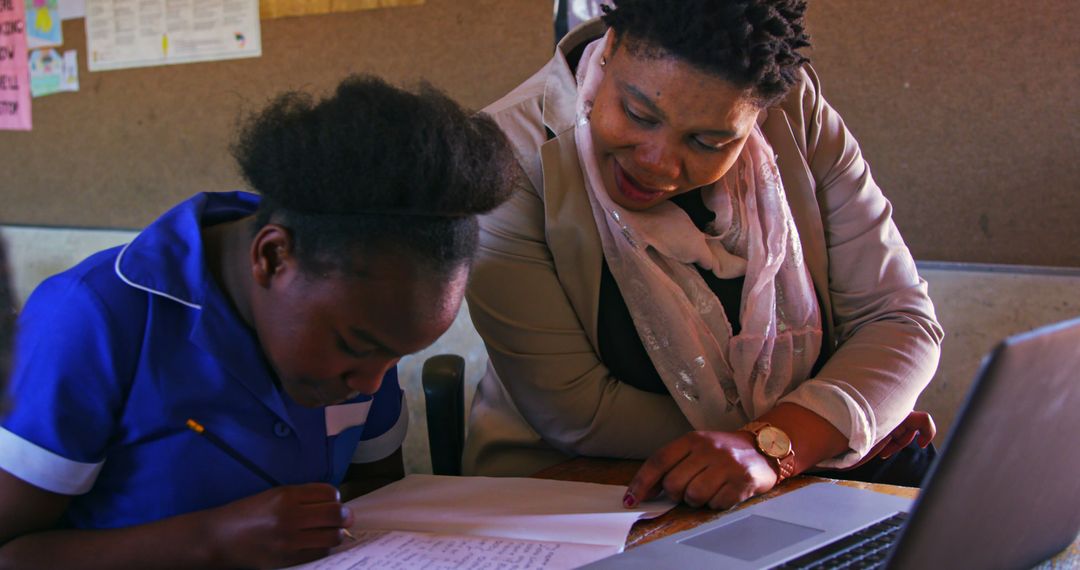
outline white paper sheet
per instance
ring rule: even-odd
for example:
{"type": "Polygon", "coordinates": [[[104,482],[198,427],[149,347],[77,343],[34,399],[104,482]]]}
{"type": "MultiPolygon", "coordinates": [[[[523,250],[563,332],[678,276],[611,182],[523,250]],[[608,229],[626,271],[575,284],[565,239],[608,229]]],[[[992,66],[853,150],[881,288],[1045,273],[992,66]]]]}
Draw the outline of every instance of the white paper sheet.
{"type": "Polygon", "coordinates": [[[88,69],[92,71],[261,56],[261,32],[257,0],[87,0],[85,8],[88,58],[88,69]]]}
{"type": "Polygon", "coordinates": [[[62,20],[84,18],[86,13],[85,4],[85,0],[59,0],[59,15],[62,20]]]}
{"type": "Polygon", "coordinates": [[[437,532],[520,539],[607,545],[622,545],[631,526],[639,519],[659,516],[674,506],[669,502],[650,502],[633,509],[626,509],[621,505],[625,487],[620,486],[526,478],[458,477],[413,474],[402,480],[349,502],[356,520],[354,528],[361,529],[437,532]]]}
{"type": "Polygon", "coordinates": [[[351,568],[482,568],[549,569],[572,568],[622,551],[629,530],[636,520],[658,516],[675,506],[670,501],[652,501],[628,510],[620,504],[626,487],[619,486],[525,478],[455,477],[424,475],[411,475],[402,480],[349,502],[356,521],[351,529],[359,541],[345,544],[332,557],[296,568],[327,570],[351,568]]]}

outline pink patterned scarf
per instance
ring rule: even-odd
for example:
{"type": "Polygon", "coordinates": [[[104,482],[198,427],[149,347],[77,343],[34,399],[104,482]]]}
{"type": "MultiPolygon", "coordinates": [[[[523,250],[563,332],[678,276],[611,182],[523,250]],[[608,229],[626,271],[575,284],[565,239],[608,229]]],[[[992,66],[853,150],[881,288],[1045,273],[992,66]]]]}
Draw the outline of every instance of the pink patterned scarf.
{"type": "Polygon", "coordinates": [[[703,233],[678,206],[666,201],[644,211],[629,211],[613,203],[605,189],[592,139],[589,113],[604,72],[599,62],[610,33],[586,47],[577,72],[578,87],[576,141],[587,190],[606,259],[624,297],[639,337],[664,383],[694,429],[731,430],[773,408],[778,400],[808,378],[819,353],[822,335],[819,309],[772,150],[756,124],[735,165],[717,183],[702,189],[703,201],[717,217],[703,233]],[[735,337],[720,301],[694,268],[695,264],[724,279],[745,275],[740,320],[743,329],[735,337]]]}

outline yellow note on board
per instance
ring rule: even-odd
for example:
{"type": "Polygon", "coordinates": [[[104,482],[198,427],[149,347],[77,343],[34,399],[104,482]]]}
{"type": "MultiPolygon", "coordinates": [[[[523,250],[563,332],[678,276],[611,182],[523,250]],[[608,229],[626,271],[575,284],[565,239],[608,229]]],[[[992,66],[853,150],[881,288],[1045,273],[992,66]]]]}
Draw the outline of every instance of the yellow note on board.
{"type": "Polygon", "coordinates": [[[53,25],[52,17],[50,12],[47,8],[35,9],[36,15],[34,23],[34,28],[43,33],[48,33],[52,31],[53,25]]]}
{"type": "Polygon", "coordinates": [[[264,19],[332,13],[415,5],[421,5],[426,0],[260,0],[260,17],[264,19]]]}

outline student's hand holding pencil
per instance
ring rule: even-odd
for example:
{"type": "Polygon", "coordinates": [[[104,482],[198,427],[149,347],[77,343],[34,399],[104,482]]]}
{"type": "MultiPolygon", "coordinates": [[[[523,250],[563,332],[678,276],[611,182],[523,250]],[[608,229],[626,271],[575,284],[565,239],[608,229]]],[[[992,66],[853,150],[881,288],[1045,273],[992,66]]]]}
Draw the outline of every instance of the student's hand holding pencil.
{"type": "Polygon", "coordinates": [[[299,485],[285,485],[224,440],[193,419],[187,419],[187,427],[204,438],[228,456],[273,487],[269,490],[209,511],[211,556],[225,567],[252,567],[259,568],[289,566],[311,561],[326,556],[331,548],[341,544],[345,538],[354,539],[347,529],[353,524],[353,513],[341,503],[339,489],[324,482],[299,485]]]}
{"type": "Polygon", "coordinates": [[[288,566],[308,562],[326,556],[332,548],[342,543],[345,538],[345,531],[353,522],[352,512],[341,503],[337,489],[331,485],[322,483],[280,486],[247,498],[207,511],[209,547],[222,566],[231,567],[266,568],[288,566]]]}

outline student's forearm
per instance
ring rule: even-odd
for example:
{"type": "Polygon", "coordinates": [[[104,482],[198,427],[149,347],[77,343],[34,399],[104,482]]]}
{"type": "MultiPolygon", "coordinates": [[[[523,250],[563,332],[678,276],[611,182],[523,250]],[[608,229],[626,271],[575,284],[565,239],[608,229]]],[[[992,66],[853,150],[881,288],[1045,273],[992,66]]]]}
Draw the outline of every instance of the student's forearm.
{"type": "Polygon", "coordinates": [[[0,569],[39,568],[133,569],[158,568],[211,568],[226,567],[228,563],[219,553],[212,531],[203,511],[174,517],[151,523],[118,529],[98,530],[53,530],[21,536],[0,547],[0,569]]]}
{"type": "Polygon", "coordinates": [[[325,482],[275,487],[261,493],[217,507],[164,519],[147,524],[112,530],[63,530],[33,531],[29,525],[21,532],[10,533],[14,538],[0,548],[0,568],[170,568],[279,567],[295,565],[321,558],[343,541],[343,530],[352,524],[352,513],[342,506],[337,489],[325,482]]]}

